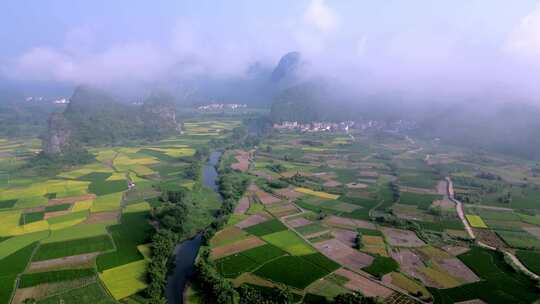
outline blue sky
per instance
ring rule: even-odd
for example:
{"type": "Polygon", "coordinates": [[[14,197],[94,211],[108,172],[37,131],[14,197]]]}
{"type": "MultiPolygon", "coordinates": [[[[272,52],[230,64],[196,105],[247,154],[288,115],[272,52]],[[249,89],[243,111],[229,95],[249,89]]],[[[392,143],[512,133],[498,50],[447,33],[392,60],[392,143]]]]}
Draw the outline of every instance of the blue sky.
{"type": "Polygon", "coordinates": [[[416,0],[354,0],[192,1],[93,0],[89,1],[50,0],[44,1],[17,0],[3,0],[1,5],[0,38],[3,42],[0,52],[0,73],[5,77],[26,81],[70,83],[109,83],[129,81],[148,81],[162,77],[207,74],[221,76],[242,75],[250,64],[259,61],[270,66],[276,63],[282,54],[297,49],[309,64],[309,75],[323,74],[338,77],[347,82],[359,81],[374,90],[401,89],[416,92],[424,90],[428,84],[436,90],[452,82],[456,94],[467,94],[473,87],[487,89],[495,85],[522,92],[524,96],[536,96],[535,86],[540,74],[540,2],[536,0],[451,0],[446,1],[416,0]]]}

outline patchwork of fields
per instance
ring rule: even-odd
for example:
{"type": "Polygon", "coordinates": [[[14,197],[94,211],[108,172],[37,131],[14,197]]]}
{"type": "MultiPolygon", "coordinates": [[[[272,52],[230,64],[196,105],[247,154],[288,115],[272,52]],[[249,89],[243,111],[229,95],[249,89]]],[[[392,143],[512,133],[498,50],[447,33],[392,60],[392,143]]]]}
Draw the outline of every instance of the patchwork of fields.
{"type": "MultiPolygon", "coordinates": [[[[449,303],[478,300],[488,303],[531,303],[539,298],[536,283],[510,266],[499,251],[512,252],[531,271],[539,274],[540,230],[540,179],[527,169],[534,164],[444,147],[435,142],[417,142],[386,134],[301,133],[281,131],[263,139],[255,148],[236,147],[225,152],[219,169],[233,171],[249,180],[249,187],[222,229],[208,242],[209,257],[219,274],[235,287],[250,286],[262,292],[274,287],[287,288],[297,303],[322,303],[340,294],[356,291],[386,303],[449,303]],[[454,182],[455,198],[463,202],[466,220],[473,228],[476,239],[470,238],[447,191],[446,176],[454,182]]],[[[160,190],[186,188],[199,204],[193,209],[185,229],[192,232],[208,226],[220,205],[215,193],[202,187],[199,174],[189,165],[198,150],[226,138],[241,121],[211,118],[185,121],[183,135],[146,145],[91,149],[97,160],[44,178],[14,171],[37,151],[37,142],[0,142],[0,202],[0,303],[21,303],[29,297],[40,303],[115,303],[143,303],[141,293],[147,286],[146,272],[153,254],[147,245],[154,228],[149,220],[152,208],[160,206],[160,190]]],[[[196,289],[189,289],[189,303],[197,303],[196,289]]]]}
{"type": "MultiPolygon", "coordinates": [[[[425,302],[446,303],[460,292],[459,300],[493,300],[480,290],[485,284],[494,292],[505,292],[506,287],[500,286],[475,265],[474,260],[483,255],[497,257],[486,269],[497,267],[502,280],[518,280],[524,283],[519,292],[507,295],[506,300],[519,301],[532,297],[529,279],[511,270],[494,252],[473,246],[457,213],[455,203],[449,199],[445,180],[438,167],[456,165],[452,163],[436,164],[437,158],[426,158],[427,153],[441,153],[438,147],[423,143],[423,149],[418,149],[419,144],[393,138],[375,142],[368,136],[355,135],[355,141],[343,140],[334,134],[305,134],[283,131],[279,135],[268,138],[255,150],[250,150],[251,164],[239,166],[235,156],[248,152],[235,151],[223,164],[252,177],[252,184],[224,229],[218,232],[210,242],[210,251],[219,273],[237,286],[244,284],[257,288],[288,287],[296,298],[306,302],[328,300],[339,294],[354,291],[378,298],[384,303],[412,303],[425,302]]],[[[537,269],[534,237],[526,247],[524,233],[533,234],[539,232],[532,225],[540,224],[534,211],[525,215],[511,210],[503,214],[496,210],[466,208],[467,220],[475,229],[494,230],[508,247],[524,249],[517,256],[531,269],[537,269]]]]}
{"type": "Polygon", "coordinates": [[[15,171],[39,150],[39,141],[0,141],[0,170],[0,256],[0,303],[20,303],[31,297],[39,303],[111,303],[130,298],[147,287],[147,269],[151,255],[150,248],[141,246],[150,241],[153,229],[149,222],[151,209],[159,205],[160,189],[174,189],[180,187],[196,188],[192,195],[204,201],[193,213],[193,219],[186,224],[186,231],[191,233],[208,225],[219,206],[216,194],[200,186],[200,177],[187,174],[186,169],[197,149],[208,144],[212,138],[222,137],[222,133],[238,125],[237,121],[224,120],[205,122],[220,131],[199,133],[196,128],[189,129],[189,135],[170,138],[144,146],[95,148],[90,151],[95,157],[95,162],[71,168],[46,177],[29,170],[15,171]]]}

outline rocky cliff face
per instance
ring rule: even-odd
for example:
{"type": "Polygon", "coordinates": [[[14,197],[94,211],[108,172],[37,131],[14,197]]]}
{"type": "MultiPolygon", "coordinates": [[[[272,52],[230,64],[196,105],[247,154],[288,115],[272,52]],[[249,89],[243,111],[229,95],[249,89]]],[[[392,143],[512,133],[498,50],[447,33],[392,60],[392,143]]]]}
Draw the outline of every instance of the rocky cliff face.
{"type": "Polygon", "coordinates": [[[278,64],[273,71],[271,77],[272,81],[277,82],[287,80],[298,76],[294,74],[296,74],[301,62],[301,56],[299,52],[289,52],[283,56],[280,60],[278,64]]]}
{"type": "Polygon", "coordinates": [[[172,131],[181,132],[181,127],[176,118],[176,112],[175,105],[171,103],[165,102],[146,102],[141,109],[141,117],[145,125],[145,128],[151,127],[152,128],[156,128],[163,131],[162,133],[171,133],[172,131]]]}
{"type": "Polygon", "coordinates": [[[48,121],[48,129],[43,139],[43,150],[46,155],[56,155],[61,153],[65,147],[69,145],[71,137],[72,132],[68,122],[64,117],[62,113],[55,113],[51,115],[48,121]]]}

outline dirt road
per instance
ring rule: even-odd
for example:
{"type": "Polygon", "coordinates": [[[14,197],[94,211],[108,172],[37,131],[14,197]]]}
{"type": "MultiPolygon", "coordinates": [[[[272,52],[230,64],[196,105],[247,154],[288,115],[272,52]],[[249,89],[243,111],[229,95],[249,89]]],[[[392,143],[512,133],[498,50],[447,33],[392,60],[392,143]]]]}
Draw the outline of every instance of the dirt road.
{"type": "Polygon", "coordinates": [[[446,176],[447,188],[447,192],[448,198],[456,204],[456,209],[457,213],[465,228],[468,234],[471,239],[475,239],[476,238],[474,234],[473,230],[466,218],[465,215],[463,208],[463,203],[454,198],[454,193],[453,184],[450,178],[446,176]]]}
{"type": "Polygon", "coordinates": [[[516,266],[521,269],[521,271],[525,273],[528,276],[536,280],[540,280],[540,276],[536,274],[531,271],[524,265],[521,262],[517,257],[509,252],[505,251],[503,251],[504,254],[509,257],[516,266]]]}
{"type": "MultiPolygon", "coordinates": [[[[459,217],[463,223],[466,230],[469,235],[472,239],[476,238],[473,231],[466,218],[463,208],[463,204],[459,201],[454,198],[454,191],[452,182],[450,178],[446,176],[447,186],[447,191],[449,199],[453,201],[456,205],[456,209],[459,217]]],[[[540,276],[536,274],[531,271],[524,265],[521,262],[515,255],[508,251],[500,249],[500,250],[504,255],[508,256],[517,267],[528,276],[536,280],[540,280],[540,276]]],[[[477,244],[482,247],[492,250],[498,250],[498,249],[478,241],[477,244]]]]}

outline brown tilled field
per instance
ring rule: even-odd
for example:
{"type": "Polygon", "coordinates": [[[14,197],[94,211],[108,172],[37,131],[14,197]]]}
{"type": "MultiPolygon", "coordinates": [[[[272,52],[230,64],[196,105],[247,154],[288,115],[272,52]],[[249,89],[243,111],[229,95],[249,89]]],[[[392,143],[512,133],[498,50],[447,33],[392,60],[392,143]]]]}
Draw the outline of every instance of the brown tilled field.
{"type": "Polygon", "coordinates": [[[265,242],[255,236],[229,244],[218,247],[212,248],[211,255],[212,259],[216,259],[240,252],[266,244],[265,242]]]}
{"type": "Polygon", "coordinates": [[[249,197],[246,195],[244,195],[239,201],[234,211],[235,214],[243,214],[249,209],[250,203],[249,197]]]}
{"type": "Polygon", "coordinates": [[[300,210],[293,204],[286,204],[280,205],[282,204],[278,204],[276,205],[278,206],[274,205],[268,209],[267,210],[272,214],[277,217],[281,217],[295,214],[300,212],[300,210]]]}
{"type": "Polygon", "coordinates": [[[373,262],[374,258],[368,254],[362,253],[348,246],[340,241],[336,239],[327,240],[313,245],[322,253],[331,259],[347,267],[355,270],[359,270],[364,267],[369,266],[373,262]]]}
{"type": "Polygon", "coordinates": [[[246,151],[240,150],[236,150],[235,153],[236,153],[235,158],[237,162],[232,164],[231,167],[233,169],[238,170],[242,172],[244,172],[248,171],[251,157],[251,153],[246,151]]]}
{"type": "Polygon", "coordinates": [[[39,272],[51,270],[57,270],[65,268],[86,267],[92,266],[93,262],[95,258],[99,253],[91,253],[87,254],[84,254],[60,258],[41,261],[33,262],[29,265],[28,272],[39,272]]]}
{"type": "Polygon", "coordinates": [[[468,247],[457,246],[451,245],[446,245],[441,248],[452,255],[457,256],[467,252],[470,250],[468,247]]]}
{"type": "Polygon", "coordinates": [[[240,222],[235,225],[236,227],[241,228],[243,229],[257,224],[262,223],[269,220],[270,219],[266,216],[261,215],[259,214],[255,214],[240,222]]]}
{"type": "Polygon", "coordinates": [[[47,206],[57,205],[61,204],[72,203],[70,204],[80,201],[91,200],[96,198],[96,194],[87,194],[85,195],[76,196],[70,197],[60,198],[50,199],[48,202],[47,206]]]}
{"type": "Polygon", "coordinates": [[[451,258],[449,259],[445,259],[437,262],[437,264],[449,274],[457,278],[461,278],[464,282],[469,283],[476,282],[480,280],[478,276],[472,271],[460,260],[456,258],[451,258]]]}
{"type": "Polygon", "coordinates": [[[359,220],[341,217],[340,217],[332,215],[324,219],[324,223],[328,225],[340,228],[357,228],[376,229],[375,225],[370,222],[362,220],[359,220]]]}
{"type": "Polygon", "coordinates": [[[47,212],[44,215],[44,219],[47,220],[47,219],[63,215],[70,213],[70,210],[62,210],[64,211],[47,212]]]}
{"type": "Polygon", "coordinates": [[[370,297],[379,297],[384,299],[389,297],[393,294],[392,290],[369,279],[358,274],[343,268],[336,270],[335,273],[348,279],[349,281],[343,286],[351,290],[358,291],[364,295],[370,297]]]}
{"type": "Polygon", "coordinates": [[[494,232],[492,230],[486,229],[477,229],[473,228],[474,233],[478,241],[479,241],[492,247],[499,248],[504,248],[508,247],[504,241],[494,232]]]}
{"type": "Polygon", "coordinates": [[[334,180],[329,180],[325,182],[322,184],[326,187],[336,187],[341,185],[341,183],[334,180]]]}
{"type": "Polygon", "coordinates": [[[89,217],[82,223],[85,224],[92,224],[105,222],[114,221],[118,219],[120,214],[120,211],[106,211],[108,212],[91,213],[89,217]]]}
{"type": "Polygon", "coordinates": [[[351,247],[355,246],[357,233],[354,231],[342,229],[335,229],[332,233],[332,235],[343,243],[351,247]]]}
{"type": "Polygon", "coordinates": [[[290,200],[294,200],[302,195],[301,193],[297,192],[292,188],[287,188],[285,189],[281,189],[277,191],[276,190],[277,194],[290,200]]]}
{"type": "Polygon", "coordinates": [[[391,249],[391,256],[400,264],[400,268],[409,274],[416,273],[416,269],[420,267],[424,266],[420,256],[413,251],[409,249],[391,249]]]}
{"type": "Polygon", "coordinates": [[[302,217],[298,217],[300,218],[296,218],[289,220],[287,220],[287,224],[294,228],[296,228],[304,226],[312,223],[312,221],[302,217]]]}
{"type": "Polygon", "coordinates": [[[93,277],[89,277],[70,281],[66,281],[55,283],[49,283],[41,284],[34,286],[26,288],[20,288],[16,290],[15,294],[11,303],[16,304],[25,303],[24,300],[31,299],[40,300],[52,294],[56,294],[64,292],[67,290],[83,287],[96,281],[96,276],[91,276],[93,277]]]}
{"type": "Polygon", "coordinates": [[[386,238],[386,240],[391,246],[402,247],[418,247],[426,245],[422,240],[420,240],[416,234],[412,231],[385,227],[381,229],[386,238]]]}
{"type": "Polygon", "coordinates": [[[256,193],[257,197],[264,205],[268,205],[276,203],[281,201],[282,200],[269,193],[262,191],[257,191],[256,193]]]}

